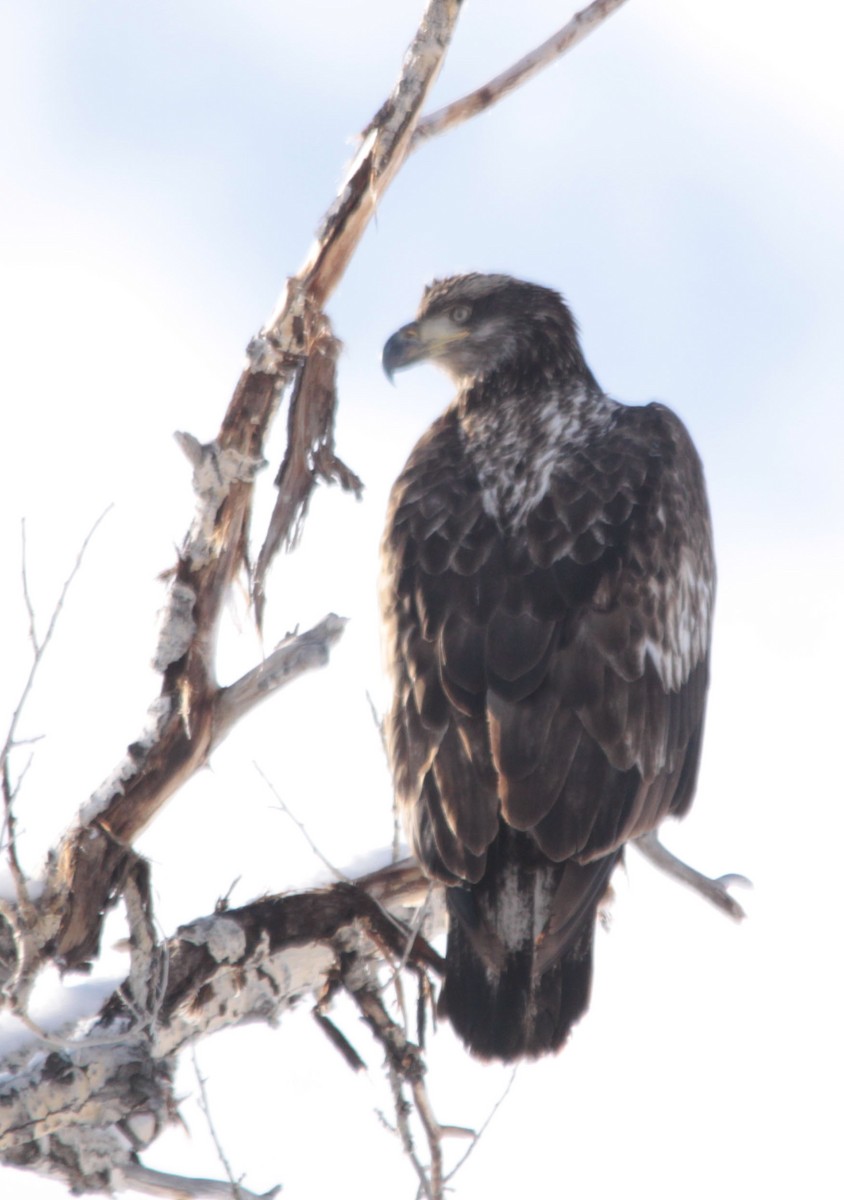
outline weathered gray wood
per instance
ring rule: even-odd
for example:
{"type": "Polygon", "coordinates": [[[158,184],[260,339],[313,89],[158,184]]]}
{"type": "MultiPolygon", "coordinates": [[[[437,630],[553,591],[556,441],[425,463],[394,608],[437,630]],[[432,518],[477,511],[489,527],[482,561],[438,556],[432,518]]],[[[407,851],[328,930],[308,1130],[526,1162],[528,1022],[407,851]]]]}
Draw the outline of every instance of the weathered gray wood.
{"type": "MultiPolygon", "coordinates": [[[[188,1043],[224,1028],[259,1019],[273,1025],[290,1006],[300,1003],[314,1005],[333,979],[370,977],[391,957],[396,965],[404,959],[437,970],[441,963],[425,941],[409,932],[401,920],[426,886],[417,867],[404,861],[354,883],[265,899],[237,909],[214,913],[184,926],[161,948],[141,932],[152,928],[144,875],[137,892],[138,915],[132,935],[138,963],[89,1029],[45,1049],[38,1045],[25,1065],[0,1079],[0,1161],[58,1177],[77,1190],[106,1193],[120,1186],[136,1152],[153,1141],[177,1109],[172,1083],[177,1055],[188,1043]]],[[[443,927],[443,906],[433,907],[426,934],[443,927]]]]}

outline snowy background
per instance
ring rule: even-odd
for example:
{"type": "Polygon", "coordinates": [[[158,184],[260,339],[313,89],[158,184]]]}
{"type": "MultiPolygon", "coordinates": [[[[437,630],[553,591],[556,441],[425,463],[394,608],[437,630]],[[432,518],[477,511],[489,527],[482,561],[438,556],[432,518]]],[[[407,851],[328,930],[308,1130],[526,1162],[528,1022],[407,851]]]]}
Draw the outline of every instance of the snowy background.
{"type": "MultiPolygon", "coordinates": [[[[560,1057],[520,1069],[510,1094],[455,1183],[457,1200],[509,1195],[830,1196],[840,1195],[841,988],[838,872],[843,825],[840,769],[844,345],[844,89],[839,61],[843,16],[827,1],[633,0],[569,56],[489,113],[420,149],[400,173],[329,309],[343,351],[337,452],[367,483],[362,503],[334,489],[318,494],[299,555],[278,564],[269,581],[267,644],[333,610],[353,619],[330,665],[249,717],[205,771],[173,799],[137,847],[151,858],[162,930],[207,912],[236,879],[233,904],[327,877],[256,772],[257,762],[330,861],[355,871],[391,841],[390,789],[366,695],[384,708],[375,598],[376,550],[388,490],[414,440],[450,398],[447,379],[424,367],[388,385],[378,366],[382,341],[413,314],[425,282],[462,269],[503,271],[562,289],[579,318],[588,361],[607,390],[626,401],[666,400],[687,421],[707,465],[721,573],[710,715],[697,807],[665,840],[707,873],[740,871],[754,880],[749,921],[738,927],[634,857],[618,877],[611,930],[600,934],[593,1007],[560,1057]]],[[[159,682],[149,666],[166,570],[193,514],[189,467],[171,436],[176,428],[212,438],[241,368],[244,347],[301,261],[360,131],[388,92],[422,8],[422,0],[248,0],[150,0],[130,6],[99,0],[6,0],[0,6],[0,254],[0,388],[4,417],[0,557],[3,564],[0,713],[12,712],[29,662],[20,576],[20,517],[26,517],[30,590],[43,626],[86,531],[112,502],[68,603],[21,732],[43,735],[18,806],[22,857],[32,871],[139,730],[159,682]]],[[[197,1049],[216,1123],[234,1169],[257,1191],[281,1182],[288,1200],[328,1196],[413,1197],[415,1177],[373,1110],[390,1104],[378,1081],[379,1059],[348,1010],[336,1017],[374,1067],[371,1079],[354,1077],[301,1009],[273,1033],[258,1027],[220,1035],[197,1049]]],[[[558,28],[571,9],[549,0],[468,0],[433,101],[435,107],[485,81],[558,28]]],[[[508,1083],[509,1071],[471,1063],[443,1029],[430,1050],[432,1099],[442,1122],[478,1127],[508,1083]]],[[[151,1167],[221,1177],[188,1060],[178,1081],[187,1130],[174,1128],[144,1156],[151,1167]]],[[[230,678],[261,654],[241,598],[234,600],[222,658],[230,678]]],[[[17,1200],[60,1198],[61,1187],[0,1167],[0,1192],[17,1200]]],[[[46,1021],[57,1002],[47,979],[33,1014],[46,1021]]],[[[263,501],[283,446],[281,422],[271,444],[263,501]]],[[[60,1003],[90,1005],[90,981],[60,1003]]],[[[5,1020],[0,1047],[23,1035],[5,1020]]]]}

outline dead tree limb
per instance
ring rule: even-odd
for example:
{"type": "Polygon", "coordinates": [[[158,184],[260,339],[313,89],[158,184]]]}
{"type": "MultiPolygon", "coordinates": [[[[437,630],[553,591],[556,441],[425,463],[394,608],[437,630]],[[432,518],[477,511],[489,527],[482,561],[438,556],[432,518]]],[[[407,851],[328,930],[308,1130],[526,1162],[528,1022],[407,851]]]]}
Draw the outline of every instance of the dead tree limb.
{"type": "Polygon", "coordinates": [[[241,1184],[236,1185],[236,1192],[231,1183],[201,1178],[192,1178],[155,1170],[130,1161],[122,1167],[121,1175],[126,1185],[138,1192],[155,1197],[166,1197],[172,1200],[188,1200],[193,1197],[205,1200],[273,1200],[281,1191],[280,1184],[261,1194],[248,1190],[241,1184]]]}
{"type": "Polygon", "coordinates": [[[682,882],[736,921],[741,921],[746,915],[741,905],[729,892],[729,888],[735,885],[748,887],[753,886],[745,876],[733,873],[716,878],[710,878],[683,861],[666,848],[660,840],[657,831],[652,831],[631,843],[650,863],[676,880],[682,882]]]}
{"type": "Polygon", "coordinates": [[[242,715],[306,671],[327,662],[330,650],[342,634],[345,621],[331,614],[310,631],[284,640],[266,660],[229,687],[216,687],[190,701],[190,712],[186,714],[170,698],[162,697],[152,709],[150,729],[128,748],[125,759],[83,810],[78,830],[62,842],[42,912],[57,919],[54,939],[45,948],[67,968],[81,967],[98,950],[102,913],[118,898],[131,844],[161,806],[205,762],[242,715]]]}
{"type": "Polygon", "coordinates": [[[530,79],[580,42],[626,1],[624,0],[595,0],[579,12],[557,32],[509,68],[481,87],[420,120],[414,132],[411,149],[416,149],[425,141],[462,123],[490,107],[530,79]]]}
{"type": "MultiPolygon", "coordinates": [[[[215,667],[216,638],[223,602],[238,571],[248,563],[247,540],[255,474],[263,463],[263,442],[284,390],[295,381],[289,424],[291,439],[278,481],[279,497],[254,577],[253,593],[260,618],[266,570],[281,543],[294,534],[318,478],[335,478],[356,489],[358,481],[333,454],[333,424],[336,401],[333,367],[337,346],[322,308],[340,279],[380,199],[405,157],[419,111],[439,70],[459,13],[459,0],[430,0],[392,95],[376,115],[301,271],[290,281],[272,319],[250,345],[246,364],[215,440],[205,445],[187,433],[178,437],[193,466],[197,512],[170,578],[169,598],[155,662],[163,677],[161,694],[151,708],[148,729],[129,747],[125,761],[85,808],[53,858],[31,943],[38,948],[27,970],[35,972],[40,958],[53,957],[66,969],[83,968],[97,952],[103,915],[119,892],[131,844],[171,795],[204,764],[220,737],[257,698],[272,691],[274,663],[262,664],[229,689],[219,687],[215,667]]],[[[337,619],[322,642],[325,649],[340,635],[337,619]]]]}
{"type": "MultiPolygon", "coordinates": [[[[248,1021],[276,1022],[288,1007],[330,989],[331,981],[347,976],[352,962],[370,980],[387,955],[398,961],[410,940],[409,960],[415,968],[439,972],[443,964],[422,935],[412,935],[404,922],[409,912],[402,901],[414,898],[423,883],[419,870],[404,864],[377,872],[354,885],[341,883],[325,889],[264,899],[237,909],[211,914],[180,928],[163,947],[148,946],[146,953],[167,964],[166,982],[158,994],[148,988],[148,977],[134,971],[105,1004],[97,1020],[77,1036],[54,1042],[50,1053],[36,1052],[18,1071],[0,1078],[0,1161],[59,1177],[75,1190],[106,1193],[129,1182],[138,1187],[137,1156],[175,1116],[173,1073],[178,1052],[204,1035],[248,1021]],[[392,896],[388,911],[378,897],[392,896]]],[[[187,1188],[184,1194],[224,1194],[187,1188]]],[[[438,927],[429,923],[428,936],[438,927]]]]}
{"type": "Polygon", "coordinates": [[[337,479],[346,486],[358,491],[360,482],[333,454],[333,423],[336,404],[335,369],[338,346],[322,309],[341,278],[382,197],[407,155],[420,110],[441,68],[460,10],[460,0],[430,0],[393,92],[364,131],[359,148],[336,199],[322,221],[317,238],[297,276],[288,281],[287,289],[260,339],[261,346],[268,346],[270,358],[306,353],[308,364],[294,389],[288,423],[288,447],[276,483],[279,493],[253,577],[253,597],[260,622],[267,570],[281,544],[294,538],[318,476],[337,479]]]}
{"type": "MultiPolygon", "coordinates": [[[[396,1128],[427,1195],[439,1200],[448,1179],[443,1166],[443,1138],[480,1136],[463,1129],[440,1125],[432,1112],[424,1081],[425,1065],[420,1048],[385,1008],[383,983],[394,984],[390,972],[403,963],[424,979],[441,976],[444,964],[428,940],[446,927],[442,888],[435,888],[423,930],[415,929],[412,916],[431,884],[410,860],[383,868],[351,883],[264,899],[236,909],[218,911],[183,926],[162,946],[154,942],[145,863],[140,871],[132,877],[137,914],[133,922],[133,961],[129,976],[104,1005],[95,1023],[86,1023],[75,1036],[34,1043],[34,1054],[0,1079],[0,1162],[46,1173],[79,1191],[100,1192],[129,1185],[156,1195],[223,1196],[228,1185],[205,1180],[179,1181],[147,1170],[137,1158],[177,1113],[172,1081],[179,1051],[212,1033],[257,1019],[274,1025],[291,1006],[316,1000],[321,1017],[339,987],[349,992],[384,1053],[396,1108],[396,1128]],[[418,1154],[408,1119],[415,1111],[429,1147],[427,1164],[418,1154]]],[[[328,1036],[357,1070],[364,1062],[346,1036],[332,1026],[328,1036]]]]}

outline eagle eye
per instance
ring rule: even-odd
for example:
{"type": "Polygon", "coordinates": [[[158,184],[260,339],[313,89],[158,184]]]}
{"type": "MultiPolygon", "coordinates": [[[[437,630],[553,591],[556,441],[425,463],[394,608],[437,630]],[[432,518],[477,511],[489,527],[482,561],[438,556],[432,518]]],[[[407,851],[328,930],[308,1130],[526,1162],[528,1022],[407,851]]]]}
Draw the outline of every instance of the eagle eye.
{"type": "Polygon", "coordinates": [[[461,325],[467,322],[471,314],[471,309],[469,305],[464,304],[460,304],[453,307],[450,314],[453,321],[457,324],[461,325]]]}

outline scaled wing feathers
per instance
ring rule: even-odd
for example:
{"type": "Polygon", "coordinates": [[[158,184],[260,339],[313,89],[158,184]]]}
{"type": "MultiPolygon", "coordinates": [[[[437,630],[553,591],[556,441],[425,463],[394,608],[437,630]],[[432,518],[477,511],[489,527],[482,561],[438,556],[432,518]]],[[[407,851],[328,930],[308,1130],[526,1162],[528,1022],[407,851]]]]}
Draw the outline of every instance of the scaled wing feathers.
{"type": "Polygon", "coordinates": [[[527,518],[524,530],[506,535],[485,509],[478,480],[466,466],[456,414],[451,409],[420,443],[394,490],[385,544],[384,606],[398,690],[390,724],[400,795],[415,827],[426,824],[427,867],[443,877],[465,877],[459,844],[472,856],[472,875],[498,828],[499,813],[516,829],[530,832],[553,860],[599,858],[652,827],[668,812],[686,810],[695,779],[706,687],[714,573],[705,497],[698,458],[680,422],[665,408],[620,409],[614,429],[590,455],[582,451],[551,475],[547,493],[527,518]]]}

